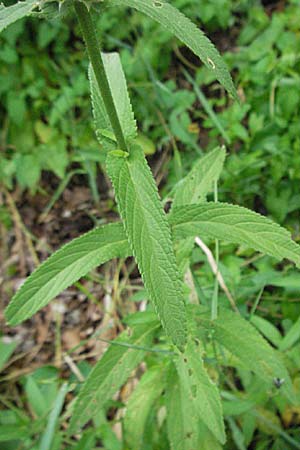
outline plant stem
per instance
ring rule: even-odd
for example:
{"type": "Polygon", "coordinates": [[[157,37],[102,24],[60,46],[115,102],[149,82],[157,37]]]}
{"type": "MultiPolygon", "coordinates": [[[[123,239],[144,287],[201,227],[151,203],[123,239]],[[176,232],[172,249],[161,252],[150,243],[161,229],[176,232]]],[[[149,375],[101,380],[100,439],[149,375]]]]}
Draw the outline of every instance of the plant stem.
{"type": "Polygon", "coordinates": [[[95,29],[90,13],[85,4],[77,0],[74,4],[75,9],[80,25],[86,46],[88,54],[97,82],[110,122],[117,141],[118,147],[124,151],[128,151],[127,147],[116,109],[102,59],[100,48],[95,29]]]}

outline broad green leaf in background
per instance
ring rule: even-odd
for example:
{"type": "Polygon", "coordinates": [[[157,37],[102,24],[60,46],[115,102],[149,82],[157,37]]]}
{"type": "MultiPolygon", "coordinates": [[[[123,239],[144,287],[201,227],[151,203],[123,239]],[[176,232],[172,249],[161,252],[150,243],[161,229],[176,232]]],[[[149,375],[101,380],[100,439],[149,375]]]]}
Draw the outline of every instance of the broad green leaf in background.
{"type": "Polygon", "coordinates": [[[236,244],[242,244],[248,247],[274,257],[280,260],[286,258],[292,261],[300,268],[300,246],[293,241],[289,232],[277,224],[265,217],[245,208],[236,205],[232,205],[224,203],[214,203],[210,202],[194,205],[188,205],[174,209],[170,219],[170,223],[173,227],[173,235],[175,239],[184,239],[188,237],[194,237],[198,235],[202,238],[208,238],[224,240],[236,244]]]}
{"type": "Polygon", "coordinates": [[[274,387],[274,378],[284,379],[284,382],[280,389],[283,394],[293,403],[295,399],[291,381],[288,373],[281,358],[280,353],[273,349],[263,337],[258,332],[253,326],[239,315],[230,311],[221,308],[217,319],[211,321],[209,312],[205,313],[203,307],[193,305],[189,308],[190,320],[194,320],[209,331],[213,331],[213,338],[217,341],[241,361],[245,367],[252,371],[259,377],[267,383],[270,388],[274,387]]]}
{"type": "Polygon", "coordinates": [[[277,347],[279,347],[281,342],[282,342],[282,337],[280,333],[276,327],[269,321],[261,317],[255,315],[250,318],[250,322],[257,328],[264,337],[268,339],[271,343],[277,347]]]}
{"type": "Polygon", "coordinates": [[[194,409],[189,397],[187,397],[185,392],[180,383],[175,367],[173,373],[170,373],[168,377],[168,383],[166,392],[167,426],[168,436],[172,450],[192,450],[196,449],[207,450],[220,450],[221,447],[215,438],[205,425],[200,421],[198,416],[194,409]]]}
{"type": "Polygon", "coordinates": [[[32,433],[31,432],[30,427],[23,425],[19,425],[13,424],[15,425],[0,425],[0,442],[10,441],[14,440],[24,440],[29,437],[32,433]]]}
{"type": "Polygon", "coordinates": [[[116,223],[102,226],[95,229],[68,243],[52,255],[32,273],[14,296],[6,309],[5,314],[6,318],[10,325],[15,325],[28,318],[45,305],[63,290],[86,274],[92,269],[112,258],[119,257],[126,257],[130,255],[130,251],[125,233],[121,224],[116,223]]]}
{"type": "Polygon", "coordinates": [[[186,341],[186,331],[185,308],[182,289],[172,244],[169,226],[160,200],[155,182],[141,148],[133,145],[127,158],[109,153],[107,160],[107,169],[113,184],[120,213],[123,220],[126,233],[146,288],[164,328],[175,344],[182,349],[186,341]]]}
{"type": "Polygon", "coordinates": [[[71,420],[70,427],[70,433],[72,433],[87,422],[99,408],[101,408],[126,381],[138,364],[143,360],[145,353],[143,350],[132,348],[132,346],[137,346],[144,347],[150,345],[154,333],[158,326],[158,322],[147,323],[134,328],[130,338],[127,331],[122,332],[101,358],[90,373],[77,398],[71,420]]]}
{"type": "Polygon", "coordinates": [[[18,342],[17,341],[5,342],[3,338],[3,336],[0,341],[0,371],[1,371],[3,367],[9,359],[12,354],[16,348],[18,344],[18,342]]]}
{"type": "Polygon", "coordinates": [[[127,404],[126,413],[124,420],[125,436],[126,443],[131,450],[140,450],[143,446],[143,436],[148,416],[155,401],[162,393],[165,387],[166,379],[166,374],[162,365],[157,366],[153,366],[146,371],[142,377],[130,398],[127,404]]]}
{"type": "Polygon", "coordinates": [[[226,440],[220,395],[217,387],[209,377],[204,367],[202,359],[199,350],[194,342],[190,341],[187,345],[185,352],[175,359],[175,364],[178,372],[180,383],[180,389],[182,389],[183,393],[189,401],[192,414],[204,423],[210,431],[221,444],[224,444],[226,440]]]}
{"type": "Polygon", "coordinates": [[[195,417],[191,408],[191,402],[181,387],[177,373],[176,373],[169,376],[166,397],[167,419],[167,427],[168,435],[172,450],[191,450],[199,447],[198,417],[195,417]]]}
{"type": "Polygon", "coordinates": [[[279,346],[280,351],[285,351],[289,349],[299,340],[300,340],[300,316],[298,319],[292,326],[282,340],[279,346]]]}
{"type": "MultiPolygon", "coordinates": [[[[176,185],[174,199],[172,205],[172,209],[181,206],[189,204],[194,204],[198,202],[204,202],[207,195],[213,188],[214,182],[218,180],[223,167],[226,154],[226,151],[224,147],[218,147],[203,157],[197,160],[190,171],[185,178],[184,178],[176,185]]],[[[172,211],[171,209],[170,215],[172,215],[172,211]]]]}
{"type": "MultiPolygon", "coordinates": [[[[103,62],[111,90],[121,127],[126,140],[135,138],[137,135],[137,129],[127,89],[126,81],[118,53],[102,53],[103,62]]],[[[105,150],[116,148],[116,144],[114,142],[114,136],[112,127],[103,102],[102,97],[92,68],[90,64],[89,71],[89,76],[93,111],[93,113],[97,136],[100,142],[104,147],[105,150]]]]}
{"type": "MultiPolygon", "coordinates": [[[[198,160],[196,162],[189,173],[176,185],[174,198],[169,216],[172,216],[174,208],[184,205],[205,201],[207,194],[213,189],[213,183],[217,181],[222,170],[226,154],[224,146],[223,148],[218,147],[198,160]]],[[[186,271],[190,255],[194,245],[194,237],[186,239],[178,244],[176,251],[177,260],[180,268],[180,272],[184,273],[186,271]]]]}
{"type": "Polygon", "coordinates": [[[17,3],[7,7],[5,7],[1,2],[0,7],[0,33],[8,26],[18,20],[28,15],[32,12],[34,8],[38,6],[39,2],[36,0],[28,0],[24,1],[20,1],[17,3]]]}
{"type": "Polygon", "coordinates": [[[52,403],[47,401],[48,400],[43,393],[40,385],[34,377],[30,375],[28,375],[24,386],[28,401],[33,412],[37,417],[41,417],[45,415],[49,412],[52,403]]]}
{"type": "Polygon", "coordinates": [[[216,48],[200,29],[185,16],[170,4],[162,0],[157,1],[151,0],[105,0],[105,4],[109,6],[121,6],[132,7],[145,14],[162,25],[173,34],[196,54],[202,61],[215,75],[218,80],[233,97],[237,99],[237,94],[227,67],[216,48]]]}

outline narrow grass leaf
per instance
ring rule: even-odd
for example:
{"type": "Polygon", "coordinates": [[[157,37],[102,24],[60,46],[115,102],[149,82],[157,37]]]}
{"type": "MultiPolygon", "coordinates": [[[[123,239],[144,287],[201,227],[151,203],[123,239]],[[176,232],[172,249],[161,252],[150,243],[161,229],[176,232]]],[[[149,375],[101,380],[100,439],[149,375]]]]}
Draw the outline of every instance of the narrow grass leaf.
{"type": "Polygon", "coordinates": [[[65,397],[68,391],[68,384],[64,383],[61,387],[55,400],[53,406],[52,410],[49,415],[49,417],[46,428],[42,436],[39,448],[39,450],[50,450],[54,439],[56,429],[58,425],[59,416],[61,412],[64,402],[65,397]]]}
{"type": "Polygon", "coordinates": [[[216,48],[200,29],[185,16],[170,4],[162,0],[157,1],[151,0],[106,0],[105,4],[109,6],[124,6],[134,8],[148,16],[159,23],[173,34],[196,54],[200,58],[207,68],[213,72],[216,78],[234,98],[237,98],[237,94],[227,67],[225,63],[216,48]]]}
{"type": "Polygon", "coordinates": [[[193,411],[197,416],[207,427],[216,439],[223,445],[226,440],[221,401],[217,386],[212,381],[205,370],[199,350],[194,342],[190,341],[187,346],[185,352],[175,359],[175,363],[179,376],[181,389],[188,400],[193,411]]]}
{"type": "MultiPolygon", "coordinates": [[[[90,373],[77,398],[71,420],[69,433],[73,433],[86,423],[94,414],[97,410],[101,408],[126,381],[136,367],[144,359],[145,351],[135,349],[128,346],[120,345],[111,345],[90,373]]],[[[119,335],[115,342],[126,343],[133,346],[146,347],[150,346],[155,331],[157,327],[157,322],[149,323],[134,327],[131,337],[127,331],[119,335]]]]}
{"type": "Polygon", "coordinates": [[[130,245],[137,262],[143,280],[146,288],[164,328],[175,344],[182,349],[186,341],[186,331],[185,308],[182,290],[171,239],[170,229],[160,200],[155,182],[141,148],[137,146],[132,146],[128,157],[119,157],[113,154],[109,153],[107,160],[107,169],[114,187],[119,209],[130,245]]]}
{"type": "Polygon", "coordinates": [[[223,127],[218,117],[215,113],[211,106],[211,105],[201,90],[196,82],[186,70],[184,68],[183,72],[186,78],[192,85],[195,93],[203,107],[206,112],[215,126],[223,137],[225,141],[228,146],[231,142],[230,139],[227,133],[223,127]]]}
{"type": "Polygon", "coordinates": [[[30,275],[14,296],[6,309],[5,314],[6,319],[10,325],[15,325],[30,317],[37,311],[51,301],[57,295],[91,270],[101,264],[113,258],[120,257],[126,257],[130,255],[130,251],[122,224],[117,223],[101,226],[83,235],[67,244],[52,255],[30,275]]]}
{"type": "Polygon", "coordinates": [[[218,239],[245,246],[274,257],[280,260],[286,258],[294,262],[300,268],[300,246],[293,241],[289,232],[266,217],[240,206],[223,203],[214,203],[210,202],[201,204],[183,206],[175,209],[170,217],[170,223],[173,227],[173,232],[175,240],[199,235],[203,238],[207,238],[218,239]]]}

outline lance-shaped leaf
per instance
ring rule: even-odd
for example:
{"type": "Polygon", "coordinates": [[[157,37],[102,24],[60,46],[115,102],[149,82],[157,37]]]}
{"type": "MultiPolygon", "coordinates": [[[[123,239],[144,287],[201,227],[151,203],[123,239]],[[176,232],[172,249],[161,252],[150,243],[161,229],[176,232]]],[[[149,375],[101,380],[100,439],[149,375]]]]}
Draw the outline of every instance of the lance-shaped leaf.
{"type": "Polygon", "coordinates": [[[125,233],[122,224],[117,223],[102,226],[95,229],[68,243],[52,255],[31,274],[17,292],[6,309],[5,314],[7,320],[11,325],[15,325],[28,318],[45,305],[63,290],[85,275],[92,269],[105,262],[113,258],[120,257],[127,257],[131,253],[125,233]]]}
{"type": "MultiPolygon", "coordinates": [[[[118,53],[102,53],[102,57],[106,73],[111,90],[121,127],[126,140],[135,138],[137,134],[137,129],[127,89],[126,81],[118,53]]],[[[90,64],[89,71],[89,75],[91,94],[93,113],[96,132],[98,139],[106,151],[117,147],[116,146],[113,130],[103,102],[102,97],[92,68],[90,64]]]]}
{"type": "Polygon", "coordinates": [[[214,74],[216,78],[234,98],[237,98],[237,94],[227,67],[225,63],[217,50],[210,40],[206,37],[202,31],[184,15],[170,4],[162,0],[106,0],[105,4],[109,6],[121,6],[132,7],[145,14],[162,25],[173,34],[196,54],[202,61],[214,74]]]}
{"type": "Polygon", "coordinates": [[[181,386],[179,378],[174,366],[172,371],[168,375],[168,383],[166,389],[167,426],[168,436],[171,450],[193,450],[197,449],[206,450],[221,450],[221,446],[216,439],[200,419],[195,411],[192,403],[181,386]]]}
{"type": "Polygon", "coordinates": [[[161,395],[166,383],[165,371],[163,365],[154,366],[147,370],[142,377],[130,398],[127,404],[126,413],[124,420],[125,436],[126,443],[131,450],[140,450],[143,446],[143,437],[147,419],[155,401],[161,395]]]}
{"type": "MultiPolygon", "coordinates": [[[[222,170],[226,154],[224,146],[223,148],[217,147],[217,148],[198,160],[196,162],[189,173],[176,185],[174,198],[169,216],[172,216],[173,210],[180,206],[190,204],[196,203],[200,201],[205,201],[207,195],[212,189],[214,184],[218,179],[222,170]]],[[[180,270],[183,274],[185,272],[189,263],[189,258],[194,245],[194,236],[178,243],[176,250],[176,255],[180,270]]]]}
{"type": "Polygon", "coordinates": [[[0,7],[0,33],[8,26],[18,20],[24,17],[29,15],[39,3],[37,0],[27,0],[25,1],[21,1],[17,3],[7,7],[5,7],[1,2],[0,7]]]}
{"type": "Polygon", "coordinates": [[[86,423],[94,414],[98,410],[103,407],[106,403],[120,387],[124,384],[138,364],[143,360],[145,353],[142,349],[137,349],[133,347],[146,347],[150,346],[155,331],[159,323],[155,322],[148,322],[135,327],[130,337],[128,331],[123,332],[108,349],[90,373],[79,394],[76,400],[70,424],[69,433],[71,434],[86,423]]]}
{"type": "Polygon", "coordinates": [[[130,245],[138,265],[143,281],[164,328],[175,344],[182,349],[186,341],[186,329],[185,308],[182,289],[172,244],[170,230],[158,193],[156,184],[141,148],[133,145],[127,157],[117,156],[112,152],[108,154],[107,163],[107,169],[114,187],[119,209],[130,245]]]}
{"type": "Polygon", "coordinates": [[[176,374],[169,378],[166,396],[167,420],[167,428],[170,447],[173,450],[192,450],[200,447],[199,444],[199,420],[193,409],[191,407],[191,403],[189,398],[183,390],[177,374],[176,374]]]}
{"type": "Polygon", "coordinates": [[[218,147],[203,157],[197,160],[188,174],[176,185],[174,198],[170,215],[172,215],[173,208],[189,204],[194,204],[198,202],[203,202],[210,191],[212,191],[214,182],[218,180],[220,176],[223,167],[226,154],[225,147],[218,147]]]}
{"type": "Polygon", "coordinates": [[[243,363],[244,367],[254,372],[260,378],[267,383],[269,389],[274,388],[274,379],[278,378],[284,380],[280,390],[293,404],[295,400],[291,380],[282,360],[280,353],[272,348],[269,344],[250,323],[235,313],[221,308],[219,312],[218,318],[212,321],[210,318],[210,313],[204,308],[200,306],[189,305],[189,318],[203,327],[223,346],[227,349],[243,363]]]}
{"type": "Polygon", "coordinates": [[[284,258],[290,259],[300,268],[300,246],[295,243],[291,238],[290,233],[285,229],[263,216],[240,206],[223,203],[214,203],[210,202],[194,205],[188,205],[174,209],[170,218],[170,223],[173,229],[173,234],[175,239],[184,239],[188,237],[197,236],[223,240],[237,244],[242,244],[248,247],[276,258],[280,260],[284,258]]]}
{"type": "Polygon", "coordinates": [[[175,359],[175,363],[179,377],[180,383],[180,388],[185,396],[189,401],[192,414],[204,423],[216,439],[223,445],[226,439],[223,418],[221,401],[218,389],[209,377],[204,367],[199,350],[194,342],[190,341],[187,345],[185,352],[181,354],[175,359]]]}

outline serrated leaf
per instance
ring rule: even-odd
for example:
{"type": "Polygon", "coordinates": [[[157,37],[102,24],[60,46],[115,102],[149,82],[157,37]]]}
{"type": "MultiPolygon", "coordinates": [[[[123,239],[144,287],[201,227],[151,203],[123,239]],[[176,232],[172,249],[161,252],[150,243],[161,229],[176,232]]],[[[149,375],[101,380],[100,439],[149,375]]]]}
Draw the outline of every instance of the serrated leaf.
{"type": "Polygon", "coordinates": [[[218,180],[223,167],[226,154],[225,147],[218,147],[215,149],[196,161],[191,170],[176,186],[174,198],[170,215],[172,215],[172,209],[183,205],[192,204],[205,201],[207,194],[212,190],[214,182],[218,180]]]}
{"type": "Polygon", "coordinates": [[[150,346],[154,333],[157,328],[157,322],[152,323],[148,323],[134,327],[131,337],[127,331],[123,332],[114,342],[109,348],[91,371],[76,400],[70,426],[69,433],[72,433],[87,422],[99,408],[101,408],[126,381],[136,367],[144,359],[145,351],[132,348],[129,346],[150,346]]]}
{"type": "MultiPolygon", "coordinates": [[[[174,208],[184,205],[205,201],[207,195],[211,190],[215,181],[217,181],[222,170],[226,154],[225,148],[216,147],[217,148],[198,160],[194,165],[189,173],[176,185],[174,198],[169,216],[171,218],[174,208]]],[[[188,264],[190,255],[194,245],[194,238],[192,237],[180,242],[176,249],[176,254],[179,267],[181,272],[185,272],[188,264]]]]}
{"type": "Polygon", "coordinates": [[[210,202],[196,205],[188,205],[174,209],[170,218],[170,223],[173,229],[173,234],[175,239],[184,239],[188,237],[197,236],[223,240],[237,244],[241,244],[258,251],[274,257],[280,260],[286,258],[294,262],[300,268],[300,246],[293,241],[288,231],[264,216],[240,206],[223,203],[214,203],[210,202]]]}
{"type": "Polygon", "coordinates": [[[199,429],[198,431],[199,419],[192,409],[190,400],[185,394],[180,384],[179,379],[177,374],[171,374],[174,376],[170,376],[166,396],[167,420],[167,428],[170,445],[171,450],[193,450],[199,448],[199,429]]]}
{"type": "Polygon", "coordinates": [[[6,7],[1,3],[0,6],[0,33],[8,26],[13,23],[22,18],[28,15],[32,12],[34,8],[38,6],[38,0],[27,0],[25,1],[19,2],[10,6],[6,7]]]}
{"type": "Polygon", "coordinates": [[[132,146],[129,157],[124,159],[108,153],[107,164],[107,169],[113,184],[119,209],[130,245],[137,262],[143,281],[164,328],[175,344],[182,349],[186,341],[186,331],[185,308],[182,290],[172,244],[169,226],[162,206],[154,180],[141,148],[137,146],[132,146]]]}
{"type": "Polygon", "coordinates": [[[168,378],[168,384],[165,395],[166,399],[167,417],[167,428],[170,445],[170,450],[193,450],[197,449],[206,450],[221,450],[221,447],[215,438],[205,425],[199,419],[197,414],[194,410],[193,406],[180,384],[178,376],[174,367],[174,371],[170,372],[168,378]]]}
{"type": "MultiPolygon", "coordinates": [[[[126,140],[133,139],[137,136],[137,130],[133,112],[128,93],[126,81],[120,59],[118,53],[102,53],[102,57],[106,73],[122,130],[126,140]]],[[[115,149],[116,145],[113,130],[108,116],[91,64],[89,67],[89,75],[94,121],[98,139],[103,146],[105,150],[115,149]]]]}
{"type": "Polygon", "coordinates": [[[217,386],[212,381],[205,370],[199,350],[194,342],[189,341],[184,354],[179,355],[175,360],[175,364],[178,372],[180,382],[180,386],[185,396],[189,401],[191,410],[191,414],[195,414],[207,427],[216,439],[223,445],[226,440],[221,401],[217,386]]]}
{"type": "Polygon", "coordinates": [[[122,224],[117,223],[101,226],[83,235],[67,244],[48,258],[45,262],[38,267],[20,288],[12,299],[5,311],[5,317],[10,325],[15,325],[28,318],[45,305],[63,290],[85,275],[93,268],[113,258],[120,257],[126,257],[130,254],[130,250],[122,224]]]}
{"type": "Polygon", "coordinates": [[[173,34],[188,47],[199,57],[209,70],[213,72],[216,78],[235,99],[237,99],[237,94],[227,67],[218,51],[212,43],[199,28],[184,15],[170,4],[162,0],[106,0],[105,4],[109,6],[124,6],[134,8],[148,16],[162,25],[173,34]]]}
{"type": "Polygon", "coordinates": [[[163,367],[161,365],[157,366],[153,366],[145,372],[134,391],[131,395],[127,404],[126,413],[124,420],[125,436],[126,443],[131,450],[140,450],[143,446],[143,438],[146,422],[154,402],[162,393],[164,389],[166,380],[163,367]]]}
{"type": "Polygon", "coordinates": [[[217,341],[241,361],[245,367],[252,371],[259,377],[268,384],[269,388],[274,388],[274,379],[277,378],[285,380],[279,390],[293,403],[295,399],[291,381],[288,373],[284,365],[279,352],[275,351],[250,323],[235,313],[224,309],[220,309],[218,318],[213,321],[210,318],[210,313],[205,313],[202,307],[192,305],[189,309],[190,318],[207,329],[217,341]]]}

